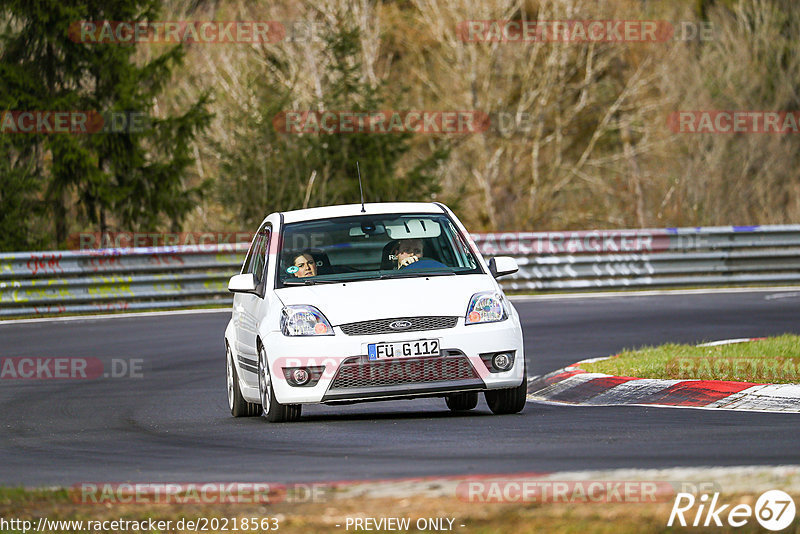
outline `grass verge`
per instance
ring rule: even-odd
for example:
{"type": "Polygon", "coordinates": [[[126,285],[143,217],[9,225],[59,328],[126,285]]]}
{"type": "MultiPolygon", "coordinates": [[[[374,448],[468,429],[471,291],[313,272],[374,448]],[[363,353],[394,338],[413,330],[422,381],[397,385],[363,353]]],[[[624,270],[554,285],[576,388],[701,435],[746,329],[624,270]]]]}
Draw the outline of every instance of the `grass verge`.
{"type": "Polygon", "coordinates": [[[800,383],[800,336],[788,334],[749,342],[704,347],[688,345],[668,344],[655,347],[646,347],[636,350],[625,350],[615,357],[581,366],[585,371],[621,376],[644,378],[722,380],[763,383],[800,383]]]}
{"type": "MultiPolygon", "coordinates": [[[[293,533],[342,533],[358,531],[352,527],[346,528],[348,518],[409,518],[412,526],[407,532],[432,531],[436,529],[416,529],[417,519],[453,519],[451,532],[472,533],[527,533],[550,532],[629,534],[648,532],[674,532],[675,528],[666,527],[675,500],[671,498],[645,503],[602,503],[592,502],[570,503],[472,503],[449,497],[409,496],[402,498],[362,498],[313,503],[283,503],[255,505],[235,504],[209,506],[187,505],[96,505],[76,504],[70,500],[65,490],[39,490],[1,489],[0,494],[0,517],[29,520],[35,525],[41,516],[49,520],[98,521],[146,521],[150,519],[173,522],[216,518],[220,521],[228,520],[228,532],[233,520],[275,518],[280,532],[293,533]]],[[[692,528],[692,532],[727,532],[746,533],[763,531],[753,517],[741,528],[722,527],[692,528]]],[[[719,504],[755,506],[758,494],[739,493],[721,496],[719,504]]],[[[124,530],[111,527],[101,532],[191,532],[186,528],[124,530]]],[[[88,532],[84,523],[83,529],[69,528],[47,530],[54,533],[88,532]]],[[[786,532],[800,532],[800,519],[796,518],[786,532]]],[[[21,532],[21,530],[7,529],[2,532],[21,532]]],[[[207,530],[221,533],[220,528],[207,530]]],[[[693,509],[689,522],[695,516],[693,509]]],[[[261,528],[255,532],[268,532],[261,528]]],[[[792,495],[797,503],[798,495],[792,495]]],[[[246,532],[240,529],[233,532],[246,532]]]]}

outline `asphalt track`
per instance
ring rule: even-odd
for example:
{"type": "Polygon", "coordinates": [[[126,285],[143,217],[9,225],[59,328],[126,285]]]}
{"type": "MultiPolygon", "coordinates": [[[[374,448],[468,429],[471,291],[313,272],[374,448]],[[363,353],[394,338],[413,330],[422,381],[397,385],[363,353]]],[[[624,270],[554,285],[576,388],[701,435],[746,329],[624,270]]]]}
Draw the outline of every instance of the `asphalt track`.
{"type": "MultiPolygon", "coordinates": [[[[334,407],[305,407],[300,423],[271,425],[262,418],[230,418],[226,403],[222,335],[229,313],[197,314],[0,325],[0,357],[53,356],[144,359],[142,378],[79,380],[0,380],[0,485],[69,485],[81,482],[218,481],[296,482],[393,478],[480,473],[544,472],[591,469],[800,464],[800,416],[671,408],[558,406],[529,403],[520,415],[493,417],[482,400],[473,414],[450,414],[441,399],[383,402],[334,407]]],[[[625,348],[671,341],[692,343],[727,338],[800,332],[800,292],[749,292],[518,301],[514,304],[522,315],[529,374],[542,374],[581,359],[610,354],[625,348]]]]}

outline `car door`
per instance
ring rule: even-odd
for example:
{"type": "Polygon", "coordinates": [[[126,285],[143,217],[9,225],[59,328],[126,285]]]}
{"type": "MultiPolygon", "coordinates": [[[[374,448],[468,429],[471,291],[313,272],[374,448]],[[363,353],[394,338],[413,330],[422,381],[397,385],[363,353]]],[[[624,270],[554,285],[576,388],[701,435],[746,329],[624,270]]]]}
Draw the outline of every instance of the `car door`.
{"type": "Polygon", "coordinates": [[[257,232],[242,271],[243,274],[252,273],[256,280],[257,294],[237,293],[234,297],[234,323],[237,329],[237,356],[240,366],[243,371],[241,378],[249,385],[257,386],[257,352],[256,343],[257,329],[260,318],[259,314],[263,312],[261,305],[264,297],[264,292],[267,262],[267,254],[271,232],[271,227],[266,224],[257,232]]]}

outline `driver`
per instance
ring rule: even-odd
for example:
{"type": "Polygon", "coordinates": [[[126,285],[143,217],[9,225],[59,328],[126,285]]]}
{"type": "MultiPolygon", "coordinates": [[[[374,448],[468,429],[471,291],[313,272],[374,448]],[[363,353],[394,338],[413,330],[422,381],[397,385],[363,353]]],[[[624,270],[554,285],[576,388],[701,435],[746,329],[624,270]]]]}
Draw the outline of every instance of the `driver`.
{"type": "Polygon", "coordinates": [[[398,242],[394,250],[394,255],[396,258],[397,264],[395,268],[399,269],[418,261],[423,257],[423,250],[422,241],[419,239],[406,239],[398,241],[398,242]]]}
{"type": "Polygon", "coordinates": [[[431,259],[423,258],[423,243],[421,239],[412,238],[400,240],[394,248],[394,254],[397,262],[396,269],[407,269],[446,268],[446,265],[438,261],[431,259]]]}

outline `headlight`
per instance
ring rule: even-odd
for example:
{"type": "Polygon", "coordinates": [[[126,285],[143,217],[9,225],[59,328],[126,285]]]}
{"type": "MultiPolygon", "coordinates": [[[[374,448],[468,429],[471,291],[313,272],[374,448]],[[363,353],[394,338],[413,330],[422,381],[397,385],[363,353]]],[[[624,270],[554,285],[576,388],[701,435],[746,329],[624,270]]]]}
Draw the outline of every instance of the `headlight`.
{"type": "Polygon", "coordinates": [[[289,336],[309,336],[334,335],[333,329],[328,321],[322,313],[316,308],[312,306],[300,305],[291,305],[283,308],[281,320],[281,330],[284,335],[289,336]]]}
{"type": "Polygon", "coordinates": [[[502,294],[492,291],[475,293],[471,298],[466,314],[465,325],[473,324],[495,322],[502,321],[508,318],[505,299],[502,294]]]}

